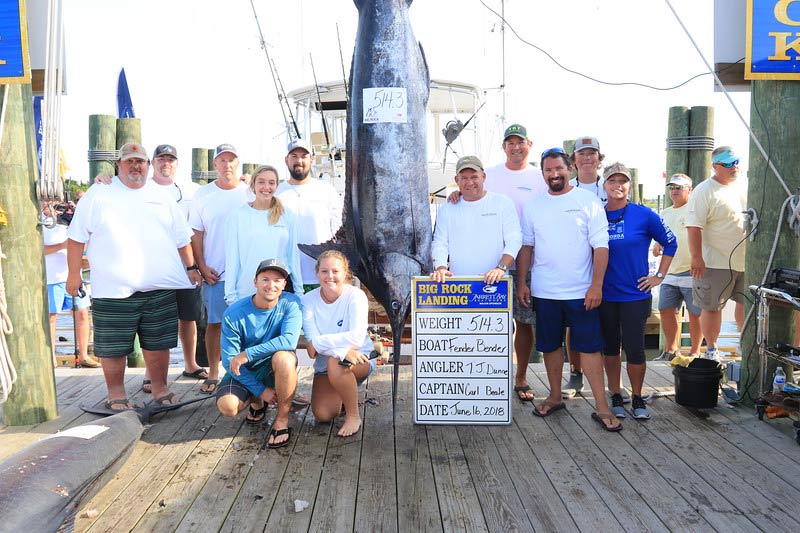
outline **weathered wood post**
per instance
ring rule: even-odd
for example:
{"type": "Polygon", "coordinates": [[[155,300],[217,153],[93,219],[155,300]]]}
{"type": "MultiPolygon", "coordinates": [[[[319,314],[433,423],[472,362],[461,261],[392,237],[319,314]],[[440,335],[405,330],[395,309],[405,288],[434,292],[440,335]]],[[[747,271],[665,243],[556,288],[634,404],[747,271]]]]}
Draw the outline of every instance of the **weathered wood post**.
{"type": "Polygon", "coordinates": [[[714,108],[706,106],[695,106],[691,108],[689,124],[689,135],[693,138],[693,142],[699,145],[703,142],[707,143],[710,149],[693,149],[688,151],[688,170],[687,174],[693,179],[693,188],[710,176],[711,168],[711,153],[713,146],[714,108]]]}
{"type": "MultiPolygon", "coordinates": [[[[667,177],[671,176],[676,173],[681,173],[688,174],[689,168],[689,158],[688,151],[684,149],[671,147],[671,143],[678,143],[689,135],[689,129],[690,113],[688,107],[678,106],[674,106],[669,109],[668,120],[668,134],[666,164],[667,177]]],[[[668,207],[672,205],[670,197],[667,193],[664,197],[664,207],[668,207]]]]}
{"type": "Polygon", "coordinates": [[[112,155],[117,148],[116,141],[116,118],[112,115],[89,115],[89,148],[90,152],[89,161],[89,176],[90,182],[96,176],[101,173],[111,175],[115,175],[115,157],[112,155]]]}
{"type": "Polygon", "coordinates": [[[6,293],[7,311],[15,331],[6,337],[10,358],[17,371],[17,380],[3,408],[3,421],[11,426],[35,424],[58,417],[54,375],[50,346],[46,280],[43,265],[43,250],[42,237],[38,226],[40,207],[35,195],[35,185],[38,180],[38,169],[35,156],[36,146],[33,131],[32,89],[30,84],[8,84],[5,93],[0,89],[0,106],[5,107],[5,123],[0,144],[0,174],[3,178],[3,185],[0,189],[0,205],[6,212],[9,225],[0,228],[0,242],[5,258],[1,260],[6,293]]]}
{"type": "Polygon", "coordinates": [[[208,158],[207,149],[203,148],[192,148],[192,172],[191,177],[193,182],[200,184],[205,184],[206,182],[204,178],[205,173],[208,171],[208,158]]]}
{"type": "Polygon", "coordinates": [[[630,168],[631,173],[630,202],[637,204],[641,203],[639,193],[638,168],[630,168]]]}
{"type": "MultiPolygon", "coordinates": [[[[757,214],[760,222],[754,241],[746,241],[745,286],[761,284],[779,221],[783,218],[784,222],[778,242],[772,267],[800,268],[800,241],[785,222],[786,212],[780,210],[787,197],[786,192],[767,165],[760,152],[751,140],[749,154],[749,166],[748,207],[758,210],[757,214]]],[[[800,185],[800,179],[794,169],[800,168],[800,152],[796,149],[800,136],[800,85],[795,81],[752,81],[751,117],[758,116],[756,106],[763,120],[751,120],[751,127],[766,149],[770,149],[769,157],[784,179],[791,193],[796,194],[800,185]],[[764,141],[767,137],[765,123],[769,129],[770,145],[764,141]]],[[[745,397],[756,398],[758,387],[758,354],[755,345],[756,317],[754,313],[740,339],[743,353],[740,384],[747,387],[745,397]]],[[[782,342],[791,343],[794,337],[795,323],[793,313],[778,306],[771,306],[769,319],[770,343],[782,342]]],[[[767,382],[771,383],[774,364],[769,364],[767,382]]],[[[750,311],[751,304],[746,302],[745,313],[750,311]]]]}

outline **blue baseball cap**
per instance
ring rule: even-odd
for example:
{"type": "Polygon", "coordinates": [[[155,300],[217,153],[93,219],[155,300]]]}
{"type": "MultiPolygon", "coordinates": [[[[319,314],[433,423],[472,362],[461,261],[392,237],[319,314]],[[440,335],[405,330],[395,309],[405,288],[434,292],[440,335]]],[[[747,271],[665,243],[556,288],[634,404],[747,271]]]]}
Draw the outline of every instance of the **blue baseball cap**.
{"type": "Polygon", "coordinates": [[[720,152],[712,156],[712,164],[717,164],[721,163],[725,164],[729,164],[739,160],[740,159],[738,155],[736,155],[732,148],[725,146],[720,147],[720,152]]]}

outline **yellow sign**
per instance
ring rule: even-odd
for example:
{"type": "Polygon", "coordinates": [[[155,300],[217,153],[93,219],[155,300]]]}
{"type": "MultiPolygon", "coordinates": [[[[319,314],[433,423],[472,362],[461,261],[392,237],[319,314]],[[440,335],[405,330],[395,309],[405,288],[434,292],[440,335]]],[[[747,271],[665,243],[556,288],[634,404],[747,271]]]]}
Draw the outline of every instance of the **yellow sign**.
{"type": "Polygon", "coordinates": [[[800,80],[800,0],[747,0],[746,35],[745,80],[800,80]]]}

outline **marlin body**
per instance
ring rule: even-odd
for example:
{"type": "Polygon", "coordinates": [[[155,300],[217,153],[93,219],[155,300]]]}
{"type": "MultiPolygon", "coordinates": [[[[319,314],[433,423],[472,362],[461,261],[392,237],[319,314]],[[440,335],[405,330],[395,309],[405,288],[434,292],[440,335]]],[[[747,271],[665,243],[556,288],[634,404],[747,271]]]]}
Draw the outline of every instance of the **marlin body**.
{"type": "Polygon", "coordinates": [[[69,531],[79,508],[112,477],[125,461],[144,431],[137,413],[128,411],[54,434],[31,445],[0,463],[0,531],[57,531],[64,525],[69,531]]]}
{"type": "Polygon", "coordinates": [[[392,327],[394,348],[394,374],[393,399],[395,399],[400,356],[400,341],[405,321],[411,308],[411,278],[431,271],[431,251],[432,229],[428,195],[428,175],[425,113],[429,92],[429,74],[423,51],[415,38],[410,24],[408,10],[412,0],[354,0],[360,14],[350,75],[347,135],[346,183],[343,226],[332,241],[316,246],[300,245],[301,250],[315,258],[329,247],[342,251],[349,259],[354,273],[384,307],[392,327]],[[393,110],[404,116],[396,120],[388,114],[393,110]]]}

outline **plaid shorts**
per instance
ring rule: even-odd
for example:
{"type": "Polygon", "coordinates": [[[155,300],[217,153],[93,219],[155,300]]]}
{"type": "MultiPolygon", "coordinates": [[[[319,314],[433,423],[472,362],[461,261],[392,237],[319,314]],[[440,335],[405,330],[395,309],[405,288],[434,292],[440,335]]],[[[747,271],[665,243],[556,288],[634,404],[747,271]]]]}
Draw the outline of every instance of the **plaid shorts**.
{"type": "Polygon", "coordinates": [[[94,350],[97,357],[115,357],[126,356],[133,352],[134,338],[138,332],[141,348],[152,352],[177,347],[178,325],[177,304],[174,290],[154,290],[156,291],[137,292],[124,299],[94,298],[92,302],[94,329],[94,350]]]}

